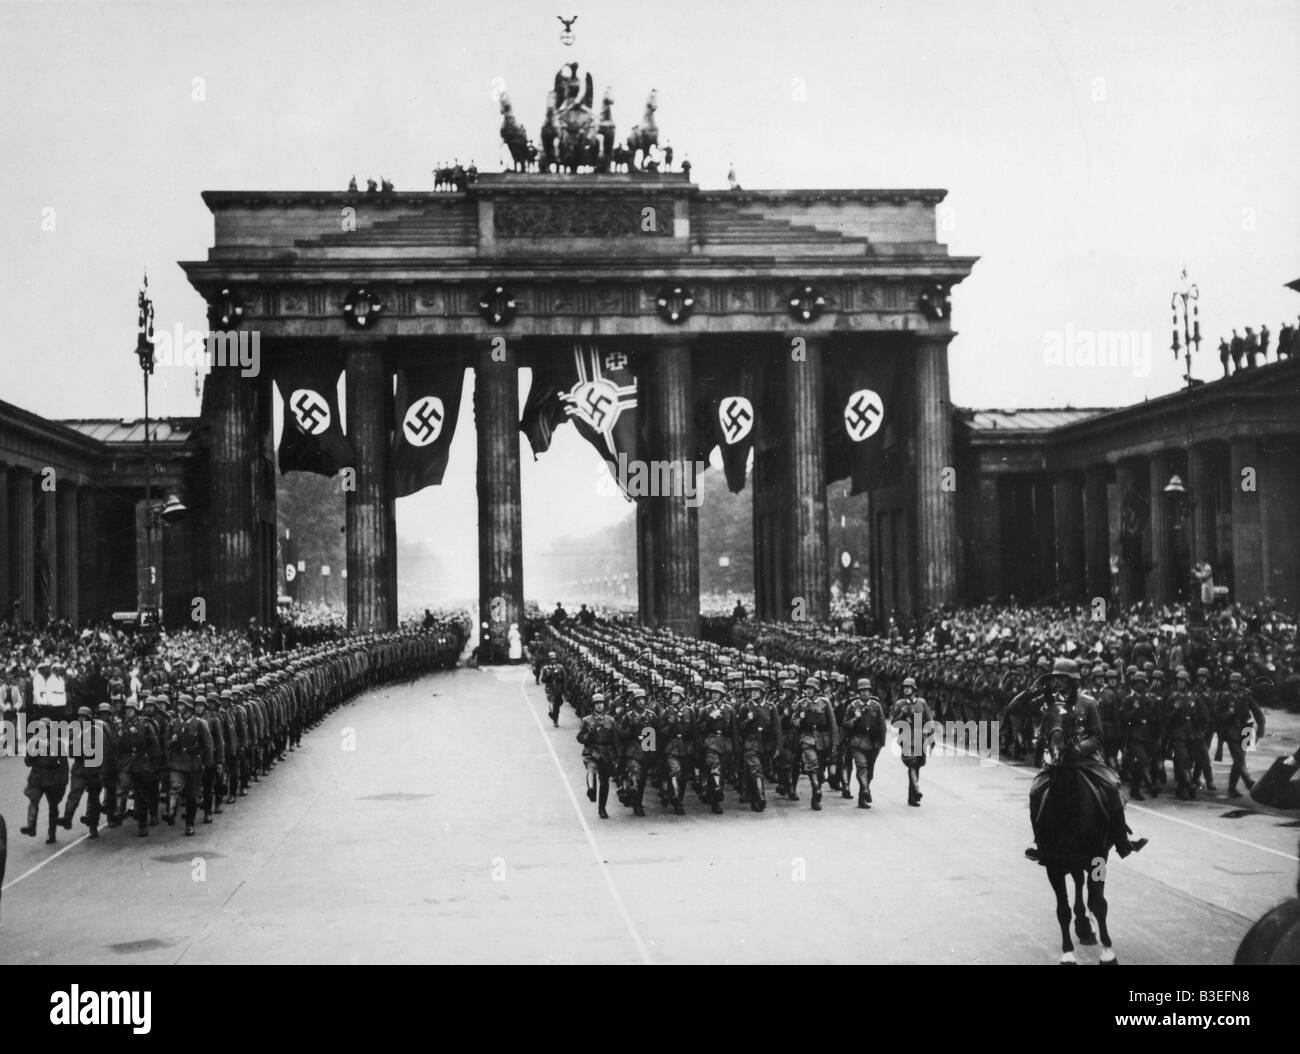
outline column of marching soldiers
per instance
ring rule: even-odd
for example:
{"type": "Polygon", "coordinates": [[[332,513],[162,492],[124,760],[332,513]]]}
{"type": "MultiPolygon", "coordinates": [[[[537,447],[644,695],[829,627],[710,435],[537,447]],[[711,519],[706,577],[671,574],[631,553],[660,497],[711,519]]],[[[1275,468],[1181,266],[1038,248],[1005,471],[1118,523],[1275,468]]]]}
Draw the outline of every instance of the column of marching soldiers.
{"type": "Polygon", "coordinates": [[[662,806],[682,815],[688,787],[718,815],[730,786],[755,813],[767,808],[769,786],[780,797],[797,802],[800,777],[807,777],[812,810],[821,810],[824,786],[850,800],[856,776],[858,808],[870,809],[876,760],[894,728],[908,779],[908,805],[921,806],[920,771],[937,743],[934,731],[915,733],[929,722],[988,722],[1000,755],[1042,763],[1041,716],[1050,702],[1050,675],[1063,664],[1080,673],[1084,688],[1098,703],[1106,762],[1123,775],[1134,800],[1157,796],[1168,783],[1167,761],[1172,759],[1176,796],[1194,800],[1199,789],[1216,792],[1210,748],[1218,735],[1218,761],[1227,746],[1232,762],[1227,794],[1241,798],[1238,783],[1255,786],[1246,768],[1246,749],[1264,730],[1265,716],[1239,671],[1227,674],[1225,686],[1214,685],[1208,668],[1176,669],[1170,686],[1161,669],[1041,656],[999,659],[924,647],[863,644],[861,638],[834,646],[803,633],[768,630],[759,652],[749,643],[744,651],[632,626],[575,626],[551,627],[545,646],[534,651],[534,675],[546,688],[551,720],[558,727],[562,704],[568,700],[582,720],[576,739],[582,744],[588,796],[604,819],[611,781],[622,804],[643,817],[646,789],[656,788],[662,806]]]}
{"type": "Polygon", "coordinates": [[[34,708],[27,728],[28,806],[24,835],[36,836],[41,801],[47,802],[47,843],[55,844],[57,827],[70,829],[84,797],[87,807],[81,819],[92,839],[98,838],[101,819],[111,829],[133,820],[139,838],[149,835],[149,827],[183,819],[185,835],[193,835],[200,810],[205,825],[248,793],[301,745],[303,735],[355,696],[382,683],[411,680],[431,671],[454,667],[466,637],[462,628],[453,625],[345,638],[313,644],[272,655],[212,658],[168,677],[165,689],[144,682],[132,693],[124,675],[109,678],[107,698],[93,706],[81,705],[73,721],[34,708]]]}

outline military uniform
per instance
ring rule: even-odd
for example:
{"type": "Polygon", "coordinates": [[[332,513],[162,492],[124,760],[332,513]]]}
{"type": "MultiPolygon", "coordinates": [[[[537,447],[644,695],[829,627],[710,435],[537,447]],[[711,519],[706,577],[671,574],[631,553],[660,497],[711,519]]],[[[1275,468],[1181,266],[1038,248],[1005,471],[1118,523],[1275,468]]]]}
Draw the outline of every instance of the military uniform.
{"type": "Polygon", "coordinates": [[[694,708],[687,702],[684,692],[680,695],[673,695],[660,717],[660,744],[666,763],[667,791],[675,814],[680,815],[684,814],[684,798],[686,783],[691,771],[697,737],[694,708]]]}
{"type": "Polygon", "coordinates": [[[139,713],[135,704],[127,704],[118,742],[118,815],[125,818],[129,794],[134,804],[134,815],[141,837],[147,835],[150,788],[160,750],[155,727],[139,713]]]}
{"type": "MultiPolygon", "coordinates": [[[[850,754],[858,780],[858,804],[860,808],[869,808],[872,800],[870,787],[878,754],[885,744],[886,726],[883,706],[873,694],[870,681],[862,677],[857,684],[857,695],[849,700],[843,716],[842,733],[850,754]]],[[[849,780],[846,772],[843,787],[848,791],[849,780]]]]}
{"type": "Polygon", "coordinates": [[[645,691],[635,688],[630,706],[617,723],[617,740],[623,764],[625,804],[632,806],[635,816],[645,816],[643,799],[647,773],[646,757],[657,733],[654,716],[646,704],[645,691]]]}
{"type": "Polygon", "coordinates": [[[799,734],[801,771],[810,778],[812,796],[811,809],[820,810],[822,796],[821,787],[824,780],[824,771],[827,760],[838,747],[838,733],[831,705],[824,695],[819,694],[820,684],[818,680],[810,677],[805,682],[805,695],[797,703],[792,718],[799,734]]]}
{"type": "Polygon", "coordinates": [[[915,680],[909,677],[903,680],[903,695],[895,705],[891,718],[896,726],[901,724],[900,735],[901,756],[908,773],[908,806],[919,807],[923,796],[919,786],[920,769],[926,764],[927,731],[933,720],[933,713],[928,703],[921,696],[908,693],[907,688],[915,689],[915,680]]]}
{"type": "Polygon", "coordinates": [[[605,711],[603,694],[598,693],[592,697],[597,710],[583,719],[576,739],[584,745],[583,758],[588,777],[588,799],[598,803],[599,816],[603,819],[609,818],[606,809],[609,790],[609,781],[615,769],[617,752],[616,720],[605,711]]]}
{"type": "Polygon", "coordinates": [[[213,763],[214,745],[207,723],[193,714],[193,698],[182,696],[179,719],[171,725],[167,752],[170,778],[165,821],[170,825],[175,824],[176,810],[183,799],[185,809],[185,835],[193,835],[204,769],[213,763]]]}
{"type": "Polygon", "coordinates": [[[710,698],[699,708],[696,717],[699,734],[703,749],[704,769],[708,780],[707,795],[713,813],[718,814],[723,812],[721,803],[724,799],[724,776],[728,761],[735,749],[738,734],[736,727],[734,708],[724,698],[725,691],[722,684],[715,681],[705,686],[710,698]]]}
{"type": "Polygon", "coordinates": [[[779,720],[773,710],[760,699],[764,684],[758,680],[747,680],[743,685],[749,697],[741,703],[736,712],[736,723],[740,741],[740,751],[744,768],[742,778],[745,782],[745,789],[753,811],[760,812],[766,808],[765,771],[778,746],[779,736],[779,720]]]}

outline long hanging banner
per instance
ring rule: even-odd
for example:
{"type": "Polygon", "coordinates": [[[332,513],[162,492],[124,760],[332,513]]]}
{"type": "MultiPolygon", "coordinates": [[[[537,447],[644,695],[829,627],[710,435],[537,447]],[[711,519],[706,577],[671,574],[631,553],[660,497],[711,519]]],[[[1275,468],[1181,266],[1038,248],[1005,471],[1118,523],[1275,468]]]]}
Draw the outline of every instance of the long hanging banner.
{"type": "Polygon", "coordinates": [[[405,367],[397,372],[393,442],[393,465],[396,497],[404,497],[430,486],[440,485],[444,476],[459,414],[465,367],[461,363],[433,362],[405,367]]]}
{"type": "Polygon", "coordinates": [[[282,474],[296,471],[309,472],[333,477],[341,468],[355,464],[354,452],[342,429],[337,398],[338,379],[342,371],[338,361],[327,356],[294,356],[277,364],[275,381],[284,403],[283,421],[279,448],[279,466],[282,474]]]}
{"type": "Polygon", "coordinates": [[[719,449],[729,490],[736,494],[744,490],[748,457],[753,446],[757,415],[757,388],[756,361],[753,356],[735,352],[711,354],[697,372],[694,385],[696,398],[694,410],[698,461],[707,462],[714,447],[719,449]]]}
{"type": "Polygon", "coordinates": [[[520,428],[528,437],[535,456],[548,448],[555,428],[566,419],[572,421],[578,431],[601,455],[616,480],[623,486],[627,472],[620,475],[619,457],[629,460],[637,456],[637,381],[629,352],[620,350],[602,351],[595,341],[578,341],[568,357],[558,355],[541,359],[533,369],[533,381],[521,417],[520,428]]]}
{"type": "Polygon", "coordinates": [[[898,350],[892,347],[853,348],[835,347],[829,353],[826,396],[827,483],[850,476],[852,480],[851,493],[856,495],[870,488],[879,469],[884,447],[885,430],[897,416],[897,376],[898,350]]]}

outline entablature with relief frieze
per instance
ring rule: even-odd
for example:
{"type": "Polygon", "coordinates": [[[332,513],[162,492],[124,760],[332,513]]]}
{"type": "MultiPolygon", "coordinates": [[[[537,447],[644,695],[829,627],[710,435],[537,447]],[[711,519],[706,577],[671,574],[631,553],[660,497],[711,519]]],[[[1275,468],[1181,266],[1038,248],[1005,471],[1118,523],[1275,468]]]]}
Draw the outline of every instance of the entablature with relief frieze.
{"type": "MultiPolygon", "coordinates": [[[[516,320],[583,318],[655,318],[657,301],[666,285],[688,286],[695,302],[694,319],[769,321],[789,317],[791,296],[810,285],[824,298],[823,328],[875,328],[880,316],[912,317],[946,323],[947,293],[953,280],[840,277],[821,279],[792,274],[789,278],[693,279],[669,276],[632,282],[555,280],[512,282],[509,278],[436,282],[365,280],[365,286],[383,305],[382,329],[406,320],[435,319],[481,323],[480,303],[486,289],[503,284],[514,301],[516,320]]],[[[342,321],[344,303],[362,281],[347,283],[235,283],[222,287],[243,306],[242,324],[253,328],[298,320],[342,321]]]]}

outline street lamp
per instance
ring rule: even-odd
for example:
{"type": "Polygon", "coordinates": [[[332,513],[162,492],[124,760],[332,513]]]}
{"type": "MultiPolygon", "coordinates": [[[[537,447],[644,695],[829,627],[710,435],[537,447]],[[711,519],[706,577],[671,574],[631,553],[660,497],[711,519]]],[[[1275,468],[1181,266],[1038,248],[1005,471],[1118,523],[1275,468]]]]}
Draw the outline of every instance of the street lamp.
{"type": "Polygon", "coordinates": [[[149,294],[146,268],[138,298],[138,333],[135,351],[143,376],[144,413],[145,505],[146,510],[145,533],[145,564],[148,572],[138,604],[142,623],[147,617],[156,615],[155,579],[152,535],[153,525],[151,432],[149,405],[149,379],[155,369],[154,340],[154,308],[149,294]]]}

